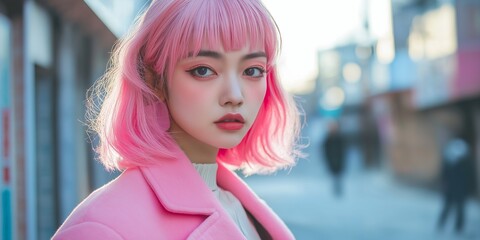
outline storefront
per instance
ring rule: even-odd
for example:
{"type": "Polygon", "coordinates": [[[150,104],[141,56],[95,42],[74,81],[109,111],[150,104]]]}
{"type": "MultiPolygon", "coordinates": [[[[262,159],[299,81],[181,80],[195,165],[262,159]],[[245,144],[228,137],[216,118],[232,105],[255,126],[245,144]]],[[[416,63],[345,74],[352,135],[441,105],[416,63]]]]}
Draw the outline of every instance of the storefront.
{"type": "Polygon", "coordinates": [[[469,144],[476,177],[472,185],[476,186],[476,194],[480,194],[480,142],[479,118],[480,86],[480,2],[472,0],[460,0],[448,3],[441,4],[418,16],[415,20],[410,33],[410,50],[412,55],[418,57],[417,62],[419,70],[417,75],[418,79],[415,86],[414,105],[421,112],[430,117],[435,128],[435,138],[440,150],[454,133],[459,131],[466,139],[469,144]]]}
{"type": "Polygon", "coordinates": [[[12,88],[11,83],[11,50],[11,27],[9,19],[5,15],[0,12],[0,116],[0,174],[0,226],[0,238],[7,240],[12,239],[13,225],[12,227],[13,220],[12,211],[14,200],[12,177],[12,169],[13,165],[12,156],[12,120],[12,99],[11,92],[12,88]]]}

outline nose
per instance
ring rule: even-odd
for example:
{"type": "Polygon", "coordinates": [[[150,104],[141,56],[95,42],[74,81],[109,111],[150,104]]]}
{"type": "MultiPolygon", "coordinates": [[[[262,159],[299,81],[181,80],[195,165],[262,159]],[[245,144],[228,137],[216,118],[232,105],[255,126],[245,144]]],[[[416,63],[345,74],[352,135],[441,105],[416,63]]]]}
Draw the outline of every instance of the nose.
{"type": "Polygon", "coordinates": [[[222,95],[220,99],[220,104],[223,106],[230,105],[235,106],[239,106],[243,104],[244,100],[244,99],[241,80],[238,76],[234,75],[232,75],[225,79],[222,95]]]}

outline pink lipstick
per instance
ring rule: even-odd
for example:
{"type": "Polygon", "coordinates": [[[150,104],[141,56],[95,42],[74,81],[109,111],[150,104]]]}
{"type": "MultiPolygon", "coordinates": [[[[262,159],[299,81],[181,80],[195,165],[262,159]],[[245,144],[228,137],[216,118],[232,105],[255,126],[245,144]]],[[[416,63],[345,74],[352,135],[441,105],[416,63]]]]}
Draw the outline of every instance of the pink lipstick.
{"type": "Polygon", "coordinates": [[[244,119],[241,114],[226,114],[226,115],[214,122],[219,129],[231,131],[239,130],[243,127],[245,123],[244,119]]]}

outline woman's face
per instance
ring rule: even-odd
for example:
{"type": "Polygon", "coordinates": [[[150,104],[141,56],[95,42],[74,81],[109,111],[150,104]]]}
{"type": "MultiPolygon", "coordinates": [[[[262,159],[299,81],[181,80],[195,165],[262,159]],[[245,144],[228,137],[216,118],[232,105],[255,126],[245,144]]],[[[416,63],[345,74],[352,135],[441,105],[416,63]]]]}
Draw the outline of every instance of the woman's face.
{"type": "Polygon", "coordinates": [[[267,60],[264,50],[250,50],[247,46],[240,50],[225,52],[223,48],[215,49],[202,49],[197,56],[189,57],[179,61],[174,70],[173,77],[168,84],[168,98],[167,103],[171,116],[171,126],[170,131],[180,146],[187,144],[198,144],[218,148],[231,148],[239,144],[255,120],[266,93],[266,68],[267,60]]]}

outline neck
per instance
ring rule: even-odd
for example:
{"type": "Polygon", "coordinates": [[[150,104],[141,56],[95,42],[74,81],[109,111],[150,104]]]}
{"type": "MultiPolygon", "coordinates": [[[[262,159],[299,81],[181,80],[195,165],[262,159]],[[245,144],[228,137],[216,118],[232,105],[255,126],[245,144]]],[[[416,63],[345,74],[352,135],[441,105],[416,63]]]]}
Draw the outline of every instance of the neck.
{"type": "Polygon", "coordinates": [[[199,145],[190,145],[184,146],[180,145],[180,146],[192,163],[216,163],[216,158],[218,153],[218,149],[216,148],[212,148],[211,146],[205,147],[203,147],[199,145]]]}
{"type": "Polygon", "coordinates": [[[195,139],[189,136],[185,136],[185,134],[172,134],[174,139],[189,159],[193,163],[216,163],[216,159],[219,149],[206,144],[195,139]]]}

